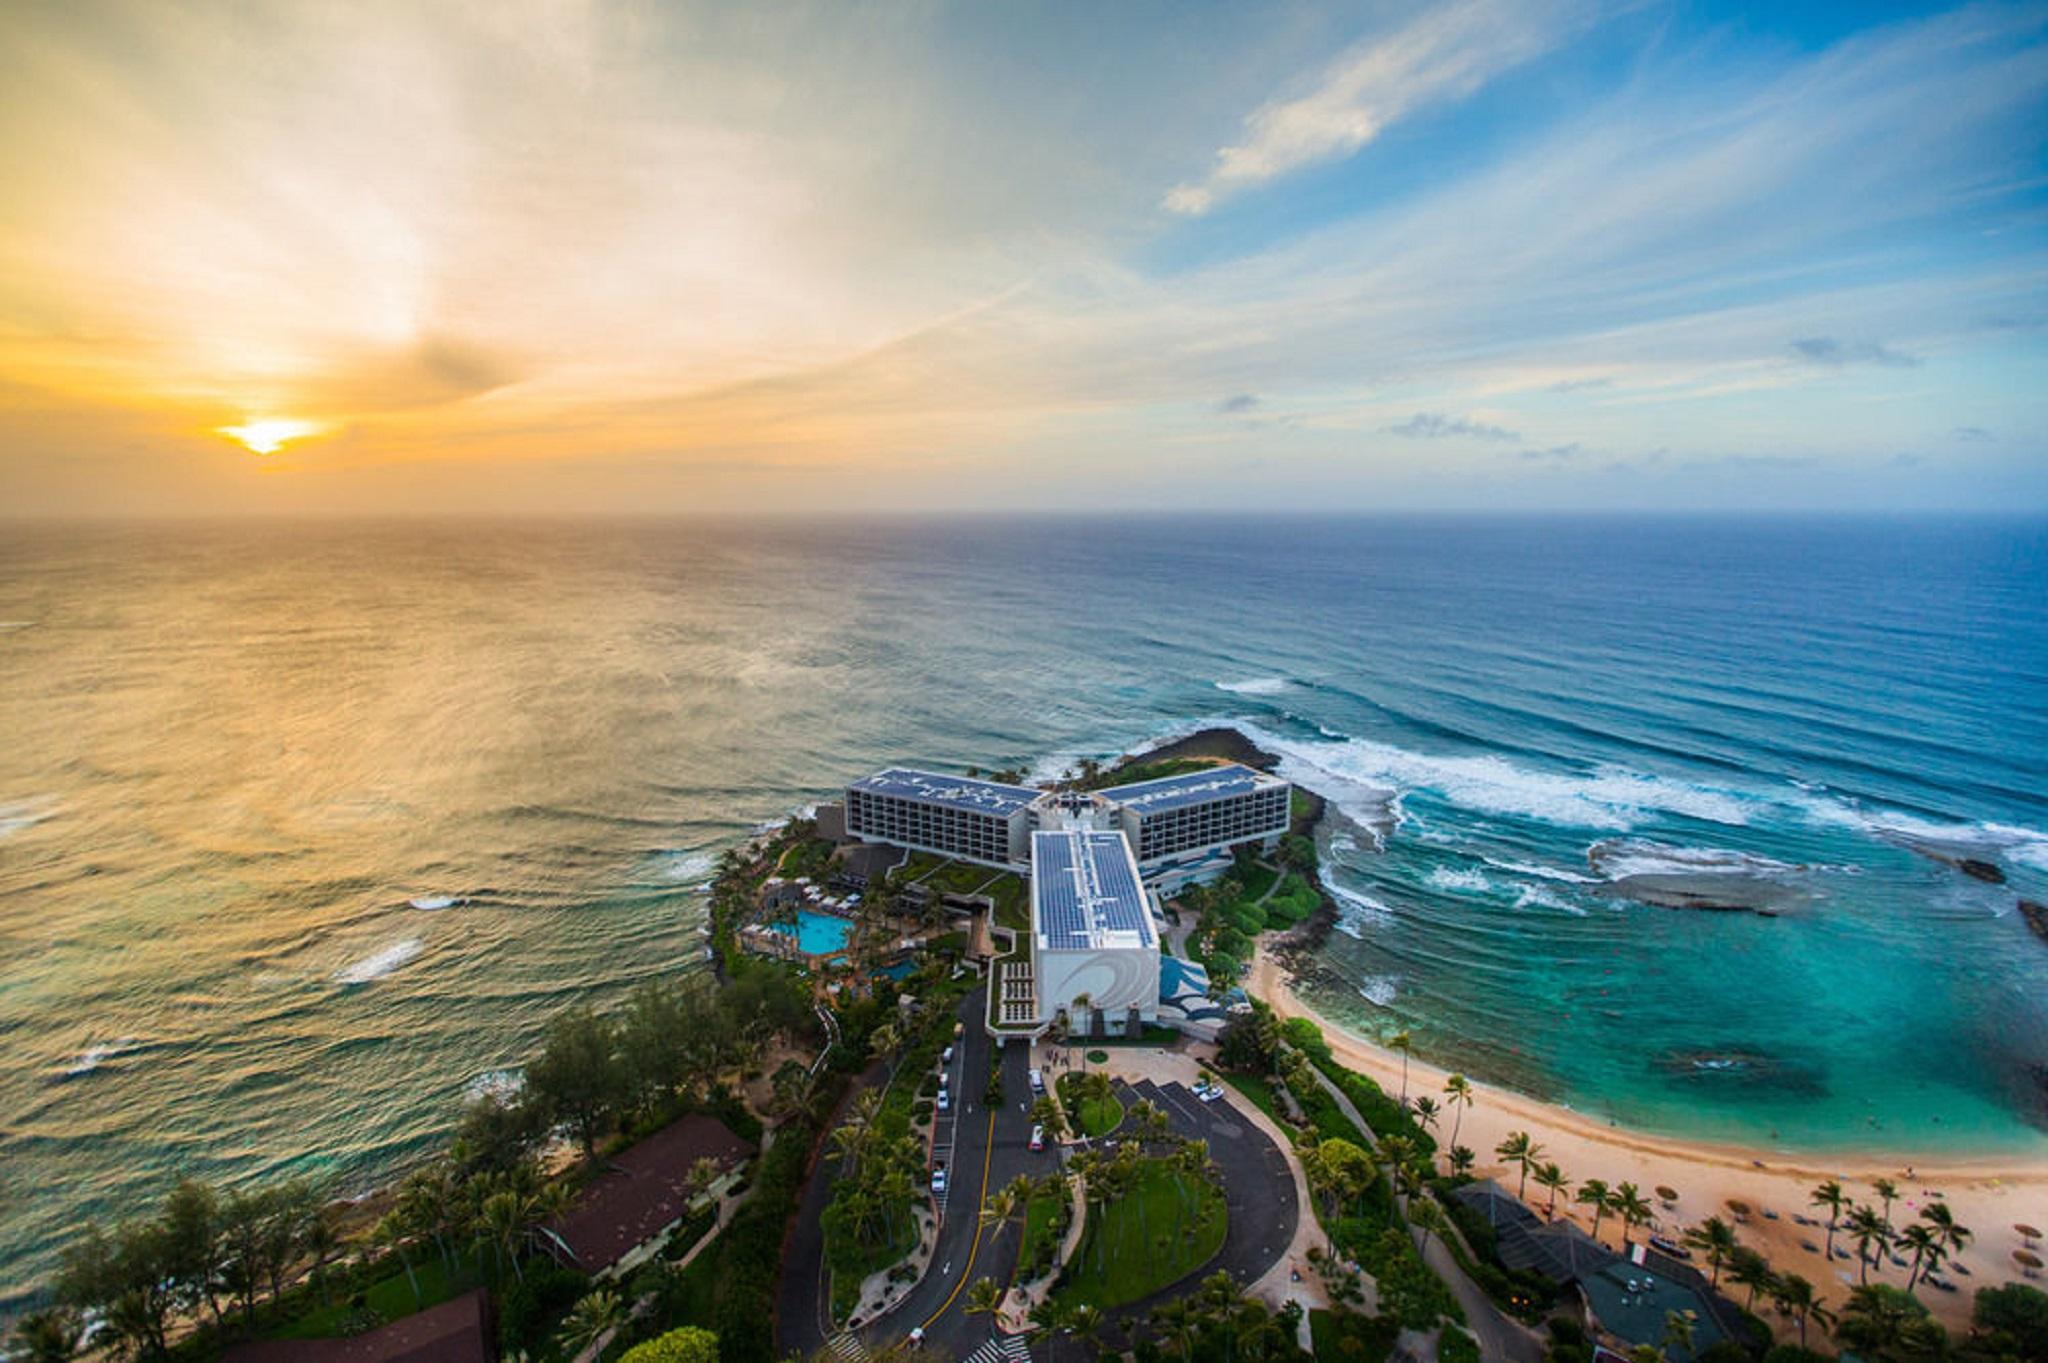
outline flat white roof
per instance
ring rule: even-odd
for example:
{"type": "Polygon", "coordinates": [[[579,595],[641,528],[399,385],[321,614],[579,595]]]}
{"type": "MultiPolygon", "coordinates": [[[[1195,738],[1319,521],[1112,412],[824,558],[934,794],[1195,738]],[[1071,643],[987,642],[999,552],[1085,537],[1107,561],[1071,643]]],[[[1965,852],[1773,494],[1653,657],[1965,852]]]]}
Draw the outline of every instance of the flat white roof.
{"type": "Polygon", "coordinates": [[[1066,829],[1036,831],[1032,838],[1032,891],[1033,927],[1041,950],[1064,950],[1156,948],[1158,940],[1130,844],[1120,831],[1066,829]]]}

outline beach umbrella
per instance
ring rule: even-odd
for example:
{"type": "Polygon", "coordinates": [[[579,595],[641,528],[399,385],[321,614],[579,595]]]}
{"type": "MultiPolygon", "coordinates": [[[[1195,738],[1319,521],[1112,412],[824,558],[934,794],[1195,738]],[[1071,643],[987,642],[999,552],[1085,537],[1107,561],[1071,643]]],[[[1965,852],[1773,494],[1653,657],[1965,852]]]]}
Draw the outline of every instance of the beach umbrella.
{"type": "Polygon", "coordinates": [[[2031,1249],[2034,1242],[2041,1238],[2042,1233],[2038,1228],[2024,1224],[2016,1223],[2014,1229],[2023,1239],[2031,1249]]]}
{"type": "Polygon", "coordinates": [[[1659,1185],[1654,1190],[1657,1196],[1662,1200],[1668,1203],[1675,1203],[1679,1196],[1677,1190],[1665,1185],[1659,1185]]]}
{"type": "Polygon", "coordinates": [[[1748,1217],[1751,1212],[1751,1207],[1746,1202],[1739,1199],[1731,1198],[1726,1201],[1725,1205],[1738,1219],[1748,1217]]]}
{"type": "Polygon", "coordinates": [[[2036,1276],[2042,1265],[2042,1259],[2030,1251],[2022,1249],[2013,1251],[2012,1256],[2015,1261],[2021,1264],[2027,1276],[2031,1277],[2036,1276]]]}

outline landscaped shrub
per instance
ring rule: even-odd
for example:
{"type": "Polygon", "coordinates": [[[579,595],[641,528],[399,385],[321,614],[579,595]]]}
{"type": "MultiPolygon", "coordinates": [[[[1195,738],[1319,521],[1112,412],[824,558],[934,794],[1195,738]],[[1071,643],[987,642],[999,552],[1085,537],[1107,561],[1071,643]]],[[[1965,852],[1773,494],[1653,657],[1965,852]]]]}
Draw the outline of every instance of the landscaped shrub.
{"type": "Polygon", "coordinates": [[[498,1330],[502,1351],[535,1350],[545,1343],[547,1333],[557,1317],[567,1310],[588,1288],[587,1277],[544,1260],[535,1260],[527,1266],[523,1280],[517,1280],[498,1297],[498,1330]]]}
{"type": "Polygon", "coordinates": [[[1445,1326],[1439,1338],[1437,1353],[1438,1363],[1477,1363],[1480,1358],[1480,1349],[1476,1340],[1464,1330],[1453,1326],[1445,1326]]]}

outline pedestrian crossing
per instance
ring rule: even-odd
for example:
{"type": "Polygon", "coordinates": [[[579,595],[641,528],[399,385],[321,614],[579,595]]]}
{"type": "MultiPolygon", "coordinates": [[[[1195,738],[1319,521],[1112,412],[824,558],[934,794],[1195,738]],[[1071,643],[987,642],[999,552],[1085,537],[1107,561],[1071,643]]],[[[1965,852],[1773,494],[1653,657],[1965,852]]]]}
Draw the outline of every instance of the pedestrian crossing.
{"type": "Polygon", "coordinates": [[[860,1363],[867,1358],[867,1352],[857,1336],[850,1332],[844,1330],[827,1341],[827,1349],[831,1356],[846,1363],[860,1363]]]}
{"type": "Polygon", "coordinates": [[[963,1363],[1031,1363],[1031,1357],[1024,1338],[1018,1335],[1001,1335],[993,1337],[966,1359],[963,1363]]]}

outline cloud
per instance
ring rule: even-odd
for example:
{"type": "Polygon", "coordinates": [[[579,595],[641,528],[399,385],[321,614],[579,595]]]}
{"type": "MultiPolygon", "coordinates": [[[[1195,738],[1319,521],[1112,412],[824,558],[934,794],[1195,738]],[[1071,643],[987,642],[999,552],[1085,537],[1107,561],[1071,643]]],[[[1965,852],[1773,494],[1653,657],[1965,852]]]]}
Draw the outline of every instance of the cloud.
{"type": "Polygon", "coordinates": [[[1260,403],[1256,395],[1248,393],[1241,393],[1226,398],[1217,405],[1217,412],[1228,415],[1247,413],[1259,407],[1260,403]]]}
{"type": "Polygon", "coordinates": [[[1977,426],[1957,426],[1951,432],[1951,437],[1956,440],[1967,442],[1989,442],[1996,439],[1994,433],[1985,428],[1977,426]]]}
{"type": "Polygon", "coordinates": [[[1590,378],[1558,380],[1547,386],[1549,392],[1564,393],[1610,387],[1614,381],[1609,377],[1594,377],[1590,378]]]}
{"type": "Polygon", "coordinates": [[[1417,413],[1406,421],[1383,428],[1384,433],[1410,438],[1431,439],[1464,437],[1494,441],[1515,441],[1521,438],[1518,434],[1500,426],[1432,413],[1417,413]]]}
{"type": "Polygon", "coordinates": [[[1405,27],[1361,41],[1324,70],[1306,95],[1265,103],[1245,118],[1241,139],[1220,149],[1207,176],[1173,186],[1161,202],[1166,211],[1194,217],[1209,212],[1220,199],[1306,166],[1351,155],[1375,139],[1384,128],[1419,106],[1466,97],[1498,74],[1553,49],[1578,25],[1559,6],[1467,0],[1428,8],[1405,27]]]}
{"type": "Polygon", "coordinates": [[[1525,449],[1519,453],[1519,458],[1526,461],[1550,461],[1570,459],[1582,452],[1583,446],[1577,442],[1543,448],[1525,449]]]}
{"type": "Polygon", "coordinates": [[[1831,336],[1819,336],[1791,341],[1792,349],[1806,360],[1819,365],[1838,368],[1846,365],[1867,363],[1885,367],[1906,368],[1918,367],[1922,362],[1916,357],[1895,351],[1874,343],[1845,343],[1831,336]]]}

